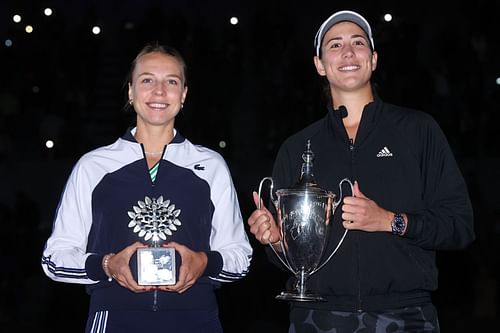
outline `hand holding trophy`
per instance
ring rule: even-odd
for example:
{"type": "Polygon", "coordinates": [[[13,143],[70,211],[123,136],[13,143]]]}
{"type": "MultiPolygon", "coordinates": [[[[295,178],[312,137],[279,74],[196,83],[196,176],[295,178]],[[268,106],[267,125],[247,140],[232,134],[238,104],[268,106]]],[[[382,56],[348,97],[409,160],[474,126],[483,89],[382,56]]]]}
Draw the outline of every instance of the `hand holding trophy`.
{"type": "Polygon", "coordinates": [[[259,209],[263,182],[270,181],[270,198],[277,211],[277,219],[281,240],[280,244],[282,256],[270,245],[273,251],[285,267],[295,275],[297,281],[296,290],[283,292],[275,298],[282,300],[297,301],[323,301],[324,297],[307,291],[306,282],[308,277],[323,267],[334,255],[342,243],[347,233],[347,228],[336,247],[324,262],[320,263],[327,243],[330,227],[330,220],[342,199],[342,183],[347,182],[350,186],[352,192],[353,188],[351,181],[346,178],[339,183],[340,193],[339,199],[335,202],[335,194],[319,187],[314,179],[313,166],[314,154],[308,141],[306,149],[302,155],[303,163],[299,182],[293,187],[286,189],[278,189],[275,196],[273,191],[274,183],[272,177],[266,177],[261,180],[259,187],[259,209]]]}

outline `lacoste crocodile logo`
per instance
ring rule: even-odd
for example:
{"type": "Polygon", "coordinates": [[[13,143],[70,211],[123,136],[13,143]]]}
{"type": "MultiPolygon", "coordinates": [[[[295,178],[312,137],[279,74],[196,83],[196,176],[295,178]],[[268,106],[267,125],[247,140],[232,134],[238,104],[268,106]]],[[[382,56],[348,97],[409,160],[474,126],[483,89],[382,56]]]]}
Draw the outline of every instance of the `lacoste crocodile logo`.
{"type": "Polygon", "coordinates": [[[205,167],[200,164],[195,164],[194,167],[195,170],[205,170],[205,167]]]}

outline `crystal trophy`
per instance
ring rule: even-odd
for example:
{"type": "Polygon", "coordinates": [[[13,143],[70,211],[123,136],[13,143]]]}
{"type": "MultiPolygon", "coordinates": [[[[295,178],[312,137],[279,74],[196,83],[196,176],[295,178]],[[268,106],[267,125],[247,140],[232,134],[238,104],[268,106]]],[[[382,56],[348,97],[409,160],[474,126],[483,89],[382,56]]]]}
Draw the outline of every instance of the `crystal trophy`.
{"type": "Polygon", "coordinates": [[[178,217],[180,214],[180,209],[175,209],[175,205],[171,204],[169,200],[164,201],[162,196],[155,199],[146,196],[144,201],[138,201],[137,206],[133,206],[133,211],[129,211],[128,214],[131,219],[128,225],[139,237],[150,243],[149,247],[141,248],[137,249],[137,283],[140,285],[172,285],[176,283],[175,249],[171,247],[165,247],[161,245],[177,228],[181,223],[178,217]]]}

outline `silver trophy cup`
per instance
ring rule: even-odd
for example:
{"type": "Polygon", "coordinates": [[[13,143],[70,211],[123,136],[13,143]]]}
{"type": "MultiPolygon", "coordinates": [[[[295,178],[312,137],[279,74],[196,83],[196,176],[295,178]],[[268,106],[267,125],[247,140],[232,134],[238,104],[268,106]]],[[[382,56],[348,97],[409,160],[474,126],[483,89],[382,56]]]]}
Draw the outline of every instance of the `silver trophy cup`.
{"type": "MultiPolygon", "coordinates": [[[[316,185],[312,171],[312,162],[314,155],[311,150],[309,141],[303,156],[304,162],[299,183],[294,187],[287,189],[280,189],[273,193],[274,183],[271,177],[263,178],[259,186],[259,198],[261,198],[263,182],[270,181],[270,198],[277,211],[277,221],[281,238],[280,246],[281,254],[271,245],[270,246],[283,265],[295,275],[297,283],[294,291],[286,291],[275,297],[280,300],[297,301],[325,301],[322,296],[308,291],[306,285],[307,278],[323,267],[334,255],[342,243],[347,233],[346,229],[337,245],[329,256],[321,263],[330,232],[330,222],[336,209],[342,200],[342,186],[344,182],[348,183],[352,192],[353,184],[346,178],[339,183],[340,194],[339,199],[335,201],[335,194],[320,188],[316,185]]],[[[259,209],[261,200],[259,200],[259,209]]]]}

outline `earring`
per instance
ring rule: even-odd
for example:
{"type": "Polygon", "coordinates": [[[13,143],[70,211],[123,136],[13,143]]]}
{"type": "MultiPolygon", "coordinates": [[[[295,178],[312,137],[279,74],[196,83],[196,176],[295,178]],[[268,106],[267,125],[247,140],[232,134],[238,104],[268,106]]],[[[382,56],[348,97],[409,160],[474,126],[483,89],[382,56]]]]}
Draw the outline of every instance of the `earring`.
{"type": "Polygon", "coordinates": [[[183,109],[184,103],[181,103],[181,109],[183,109]]]}
{"type": "Polygon", "coordinates": [[[131,99],[129,99],[128,103],[130,104],[128,105],[133,105],[133,100],[131,99]]]}

